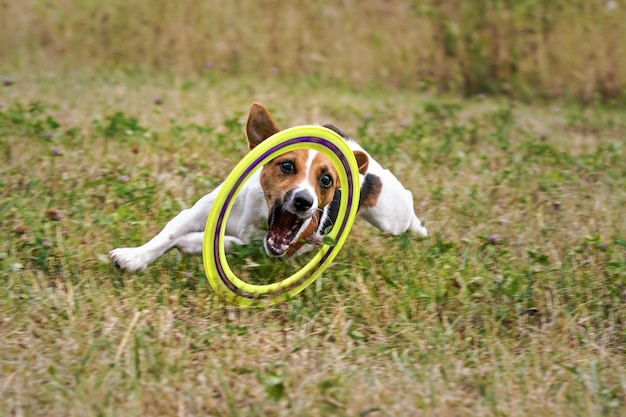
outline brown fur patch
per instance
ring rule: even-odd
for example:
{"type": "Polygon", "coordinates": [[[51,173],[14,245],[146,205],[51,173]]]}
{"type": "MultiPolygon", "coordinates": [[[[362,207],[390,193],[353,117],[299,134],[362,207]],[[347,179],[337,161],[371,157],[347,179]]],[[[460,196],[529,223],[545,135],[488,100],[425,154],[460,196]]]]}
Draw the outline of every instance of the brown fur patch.
{"type": "Polygon", "coordinates": [[[324,124],[323,127],[325,127],[333,131],[345,139],[348,139],[349,137],[348,135],[335,126],[331,124],[324,124]]]}
{"type": "Polygon", "coordinates": [[[331,202],[333,198],[335,190],[339,187],[338,174],[334,166],[328,158],[319,152],[313,159],[310,172],[309,173],[309,181],[310,183],[316,191],[318,200],[318,207],[321,209],[331,202]],[[323,188],[320,184],[320,178],[326,174],[330,175],[332,177],[333,183],[331,187],[327,188],[323,188]]]}
{"type": "Polygon", "coordinates": [[[368,208],[375,206],[377,202],[379,196],[382,190],[383,185],[381,180],[378,176],[371,174],[365,175],[365,177],[361,185],[360,198],[359,209],[368,208]]]}
{"type": "Polygon", "coordinates": [[[306,176],[306,168],[309,150],[303,149],[289,152],[279,156],[270,161],[262,168],[261,177],[261,183],[265,196],[269,208],[273,207],[274,202],[278,199],[282,199],[288,191],[292,189],[294,185],[305,180],[306,176]],[[290,162],[294,164],[295,172],[291,174],[283,172],[280,165],[285,162],[290,162]]]}

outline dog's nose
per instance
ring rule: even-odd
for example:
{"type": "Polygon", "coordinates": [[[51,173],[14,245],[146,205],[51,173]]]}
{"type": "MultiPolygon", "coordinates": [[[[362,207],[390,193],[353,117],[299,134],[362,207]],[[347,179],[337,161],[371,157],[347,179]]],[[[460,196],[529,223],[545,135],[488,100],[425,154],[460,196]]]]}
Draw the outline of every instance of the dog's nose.
{"type": "Polygon", "coordinates": [[[295,194],[293,199],[295,209],[299,211],[305,211],[309,209],[313,206],[313,198],[308,192],[304,191],[300,191],[295,194]]]}

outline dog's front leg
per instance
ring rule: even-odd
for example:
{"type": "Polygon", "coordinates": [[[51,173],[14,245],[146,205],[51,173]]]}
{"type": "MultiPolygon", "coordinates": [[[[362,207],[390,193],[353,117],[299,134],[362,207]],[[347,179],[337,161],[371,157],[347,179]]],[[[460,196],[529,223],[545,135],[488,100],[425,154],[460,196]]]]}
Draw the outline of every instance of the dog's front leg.
{"type": "Polygon", "coordinates": [[[165,227],[154,237],[142,246],[119,248],[112,250],[109,254],[115,265],[128,272],[138,272],[143,270],[151,263],[168,251],[176,247],[186,254],[201,254],[202,247],[203,232],[210,209],[219,189],[219,186],[216,190],[200,199],[193,207],[184,210],[167,223],[165,227]]]}
{"type": "MultiPolygon", "coordinates": [[[[177,239],[174,246],[177,249],[182,253],[186,255],[201,255],[203,250],[204,232],[191,232],[177,239]]],[[[226,253],[230,252],[234,245],[243,245],[246,243],[239,238],[232,236],[224,236],[224,249],[226,253]]]]}

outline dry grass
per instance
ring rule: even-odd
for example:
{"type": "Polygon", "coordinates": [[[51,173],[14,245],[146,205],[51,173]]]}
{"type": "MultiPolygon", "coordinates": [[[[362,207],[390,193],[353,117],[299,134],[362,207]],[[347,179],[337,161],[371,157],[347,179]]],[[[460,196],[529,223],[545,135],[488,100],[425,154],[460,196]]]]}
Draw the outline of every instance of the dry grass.
{"type": "Polygon", "coordinates": [[[252,1],[163,2],[111,0],[105,3],[91,1],[79,2],[2,1],[0,17],[0,38],[4,39],[0,53],[1,71],[28,71],[34,68],[55,72],[78,68],[135,67],[182,75],[242,74],[271,79],[276,73],[325,81],[334,80],[360,89],[373,84],[425,91],[452,91],[472,95],[482,93],[502,93],[519,97],[549,97],[574,96],[590,101],[598,97],[622,98],[626,82],[626,53],[624,49],[626,6],[622,1],[569,0],[512,2],[508,1],[437,1],[379,0],[330,2],[252,1]]]}
{"type": "MultiPolygon", "coordinates": [[[[25,75],[3,89],[0,116],[1,185],[0,214],[1,349],[0,354],[0,411],[6,415],[37,415],[394,416],[421,415],[565,416],[622,415],[626,411],[625,314],[626,278],[624,138],[626,123],[623,113],[600,107],[583,109],[573,104],[528,107],[492,100],[461,101],[371,90],[365,94],[343,89],[270,80],[261,85],[249,79],[192,79],[87,72],[45,77],[25,75]],[[183,206],[187,206],[227,174],[233,160],[245,152],[241,124],[251,100],[268,104],[283,126],[311,122],[333,122],[357,137],[415,193],[417,210],[433,234],[429,239],[387,238],[359,224],[336,263],[321,279],[290,303],[265,310],[242,310],[224,305],[207,286],[199,261],[169,254],[143,274],[125,277],[102,259],[111,247],[142,242],[183,206]]],[[[265,269],[275,268],[270,261],[259,259],[265,269]]]]}
{"type": "MultiPolygon", "coordinates": [[[[622,98],[626,80],[625,3],[568,0],[511,2],[327,1],[132,2],[0,1],[0,73],[4,79],[0,91],[0,335],[0,414],[11,416],[65,415],[366,416],[448,415],[463,416],[617,416],[626,414],[626,327],[625,117],[622,111],[605,106],[595,98],[622,98]],[[143,242],[171,217],[218,183],[246,150],[241,125],[252,100],[266,103],[282,126],[329,121],[351,133],[414,192],[417,210],[433,235],[427,239],[388,238],[359,223],[337,261],[322,278],[291,302],[264,310],[242,310],[224,305],[207,284],[199,261],[170,253],[142,274],[127,277],[110,267],[104,254],[113,247],[143,242]],[[533,105],[476,97],[479,92],[521,97],[578,97],[588,104],[586,108],[567,102],[533,105]],[[466,93],[472,100],[427,95],[441,91],[466,93]]],[[[253,248],[230,260],[239,269],[259,262],[258,271],[269,276],[284,268],[259,256],[253,248]]]]}

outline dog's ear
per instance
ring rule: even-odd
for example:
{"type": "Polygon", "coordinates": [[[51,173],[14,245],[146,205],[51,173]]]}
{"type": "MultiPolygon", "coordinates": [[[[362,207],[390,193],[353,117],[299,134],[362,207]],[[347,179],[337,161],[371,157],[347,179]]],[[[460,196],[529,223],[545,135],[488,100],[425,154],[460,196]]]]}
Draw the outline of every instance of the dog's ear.
{"type": "Polygon", "coordinates": [[[360,174],[365,175],[367,171],[369,164],[369,159],[368,155],[364,152],[359,150],[356,150],[352,153],[354,153],[359,169],[360,174]]]}
{"type": "Polygon", "coordinates": [[[251,107],[246,126],[246,132],[249,150],[251,150],[268,138],[274,134],[280,131],[280,130],[272,118],[267,110],[262,104],[255,102],[251,107]]]}

